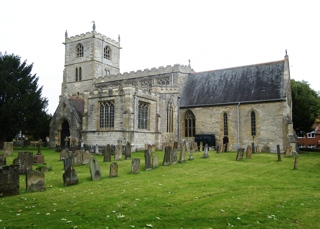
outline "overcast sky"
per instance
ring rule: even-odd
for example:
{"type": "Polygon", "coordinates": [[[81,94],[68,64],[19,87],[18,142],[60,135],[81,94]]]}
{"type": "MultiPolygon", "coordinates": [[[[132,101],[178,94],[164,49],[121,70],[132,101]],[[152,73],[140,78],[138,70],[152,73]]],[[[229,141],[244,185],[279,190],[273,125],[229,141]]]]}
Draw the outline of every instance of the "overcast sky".
{"type": "Polygon", "coordinates": [[[195,1],[183,0],[104,0],[98,1],[71,0],[61,1],[11,0],[1,2],[0,25],[0,52],[18,55],[29,64],[34,63],[33,71],[39,78],[39,86],[43,86],[43,96],[48,98],[49,102],[48,111],[53,114],[58,104],[62,80],[64,64],[64,35],[66,29],[71,36],[92,31],[92,21],[96,21],[96,31],[116,40],[121,36],[121,50],[120,69],[122,73],[148,68],[178,64],[187,65],[190,58],[192,67],[196,72],[246,65],[282,60],[287,49],[289,57],[291,78],[299,81],[306,80],[314,90],[320,91],[319,72],[320,34],[319,29],[320,15],[317,1],[306,0],[302,1],[284,0],[269,1],[223,0],[219,1],[211,0],[199,0],[195,1]]]}

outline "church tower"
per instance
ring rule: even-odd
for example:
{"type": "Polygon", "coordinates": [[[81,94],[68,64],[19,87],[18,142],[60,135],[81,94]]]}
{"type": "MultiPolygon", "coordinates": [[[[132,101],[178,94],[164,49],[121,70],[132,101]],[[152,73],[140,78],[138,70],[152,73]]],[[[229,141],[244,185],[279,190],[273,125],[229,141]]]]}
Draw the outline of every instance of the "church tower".
{"type": "Polygon", "coordinates": [[[117,75],[120,71],[120,36],[117,41],[113,40],[101,34],[96,32],[95,22],[93,22],[92,31],[84,34],[68,37],[67,30],[65,33],[65,42],[63,43],[65,46],[65,66],[63,74],[63,81],[61,91],[61,96],[76,96],[78,97],[86,91],[92,91],[94,78],[103,77],[107,77],[110,75],[117,75]]]}

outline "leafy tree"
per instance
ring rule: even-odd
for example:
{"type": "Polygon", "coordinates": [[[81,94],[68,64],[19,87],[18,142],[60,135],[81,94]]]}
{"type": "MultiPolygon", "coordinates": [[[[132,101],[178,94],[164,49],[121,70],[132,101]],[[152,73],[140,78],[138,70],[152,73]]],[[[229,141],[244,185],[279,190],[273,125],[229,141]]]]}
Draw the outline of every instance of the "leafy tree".
{"type": "Polygon", "coordinates": [[[49,119],[45,125],[46,110],[45,110],[48,104],[47,98],[42,98],[42,87],[38,88],[38,78],[35,73],[33,76],[31,73],[33,64],[27,65],[26,60],[21,62],[20,57],[13,54],[9,55],[0,53],[0,147],[3,147],[3,142],[9,140],[10,142],[19,131],[30,134],[34,136],[40,137],[39,126],[47,125],[47,130],[49,130],[49,119]]]}
{"type": "Polygon", "coordinates": [[[310,88],[308,82],[304,81],[299,81],[291,80],[292,99],[293,103],[293,122],[294,128],[299,135],[299,132],[309,132],[317,117],[320,113],[320,97],[317,92],[310,88]]]}

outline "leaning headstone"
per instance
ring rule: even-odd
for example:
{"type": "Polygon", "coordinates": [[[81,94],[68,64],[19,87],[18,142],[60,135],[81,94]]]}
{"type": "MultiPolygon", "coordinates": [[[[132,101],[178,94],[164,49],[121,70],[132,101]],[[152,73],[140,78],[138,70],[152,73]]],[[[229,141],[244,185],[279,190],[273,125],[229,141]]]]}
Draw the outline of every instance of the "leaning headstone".
{"type": "Polygon", "coordinates": [[[157,168],[159,165],[159,161],[157,156],[156,155],[152,157],[152,168],[157,168]]]}
{"type": "Polygon", "coordinates": [[[9,156],[11,156],[13,153],[13,142],[4,142],[4,148],[3,146],[4,154],[4,155],[9,156]]]}
{"type": "Polygon", "coordinates": [[[291,156],[292,154],[292,147],[291,146],[287,146],[286,148],[285,155],[287,157],[291,156]]]}
{"type": "Polygon", "coordinates": [[[0,166],[6,165],[6,156],[4,154],[0,154],[0,166]]]}
{"type": "Polygon", "coordinates": [[[114,160],[117,161],[122,160],[122,146],[123,145],[119,144],[115,147],[114,160]]]}
{"type": "Polygon", "coordinates": [[[177,149],[173,149],[171,155],[171,162],[172,164],[176,164],[177,162],[177,149]]]}
{"type": "Polygon", "coordinates": [[[64,149],[60,152],[60,161],[64,160],[64,159],[69,157],[69,152],[64,149]]]}
{"type": "Polygon", "coordinates": [[[19,165],[3,165],[5,166],[0,166],[0,198],[2,197],[14,195],[18,195],[19,193],[19,165]]]}
{"type": "Polygon", "coordinates": [[[110,171],[109,176],[110,178],[117,177],[118,175],[118,166],[117,162],[114,162],[110,164],[110,171]]]}
{"type": "Polygon", "coordinates": [[[140,158],[133,158],[132,160],[131,169],[131,173],[136,174],[138,174],[140,171],[140,158]]]}
{"type": "Polygon", "coordinates": [[[146,149],[144,154],[145,160],[145,170],[147,171],[152,169],[151,156],[151,151],[148,149],[146,149]]]}
{"type": "Polygon", "coordinates": [[[186,142],[184,139],[183,142],[180,143],[180,152],[179,163],[187,162],[186,161],[185,157],[186,155],[186,146],[187,148],[186,142]]]}
{"type": "Polygon", "coordinates": [[[239,148],[237,151],[236,161],[237,160],[242,160],[243,159],[244,151],[246,149],[243,148],[239,148]]]}
{"type": "Polygon", "coordinates": [[[64,173],[63,172],[63,176],[64,186],[69,186],[73,185],[78,184],[78,178],[77,173],[73,167],[72,166],[68,166],[64,173]]]}
{"type": "Polygon", "coordinates": [[[127,159],[131,159],[131,146],[130,142],[127,142],[125,146],[125,157],[126,161],[127,159]]]}
{"type": "Polygon", "coordinates": [[[112,150],[110,144],[107,144],[106,148],[104,150],[104,162],[111,162],[111,158],[112,150]]]}
{"type": "Polygon", "coordinates": [[[15,165],[19,165],[19,174],[26,174],[27,170],[32,170],[33,160],[33,152],[18,152],[18,157],[13,160],[13,164],[15,165]]]}
{"type": "Polygon", "coordinates": [[[101,173],[99,164],[97,160],[92,156],[91,156],[89,164],[91,176],[92,181],[93,180],[100,180],[101,178],[101,173]]]}
{"type": "Polygon", "coordinates": [[[203,158],[209,158],[208,151],[208,144],[206,144],[204,148],[204,153],[203,158]]]}
{"type": "Polygon", "coordinates": [[[84,165],[89,164],[90,160],[92,156],[92,154],[87,150],[85,151],[81,150],[80,153],[81,151],[82,160],[82,164],[84,165]]]}
{"type": "Polygon", "coordinates": [[[248,145],[246,151],[246,159],[251,159],[252,149],[251,145],[248,145]]]}
{"type": "Polygon", "coordinates": [[[166,146],[165,149],[164,157],[163,161],[163,165],[170,165],[171,163],[171,148],[172,150],[171,146],[166,146]]]}
{"type": "Polygon", "coordinates": [[[29,192],[34,192],[45,191],[45,174],[42,172],[35,170],[28,170],[26,174],[26,191],[29,192]]]}
{"type": "Polygon", "coordinates": [[[73,162],[72,158],[67,158],[63,159],[64,166],[64,170],[65,170],[70,166],[72,166],[72,160],[73,162]]]}

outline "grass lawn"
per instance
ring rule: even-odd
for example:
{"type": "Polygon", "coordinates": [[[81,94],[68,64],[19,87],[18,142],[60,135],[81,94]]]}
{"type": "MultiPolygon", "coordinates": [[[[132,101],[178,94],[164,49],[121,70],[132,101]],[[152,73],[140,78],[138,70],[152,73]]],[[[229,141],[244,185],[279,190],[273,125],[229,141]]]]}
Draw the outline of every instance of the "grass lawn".
{"type": "MultiPolygon", "coordinates": [[[[119,169],[119,176],[115,178],[109,178],[110,162],[103,162],[103,156],[95,156],[99,163],[102,175],[102,179],[98,181],[91,181],[90,176],[89,165],[74,167],[78,174],[79,184],[66,187],[62,184],[63,162],[59,160],[59,153],[46,149],[41,149],[48,166],[52,166],[53,170],[45,173],[46,181],[46,191],[29,193],[25,191],[25,176],[20,174],[20,195],[0,198],[0,228],[152,228],[274,228],[320,228],[320,157],[319,153],[304,152],[299,155],[298,170],[293,170],[294,157],[282,158],[282,161],[277,161],[277,154],[253,154],[251,159],[235,160],[236,152],[231,152],[219,154],[209,150],[209,158],[204,160],[202,151],[194,153],[195,160],[168,166],[162,166],[145,172],[144,153],[140,152],[133,153],[132,158],[141,158],[140,174],[131,174],[131,160],[118,161],[119,169]]],[[[13,156],[7,157],[7,164],[12,164],[13,159],[17,157],[17,152],[23,150],[15,148],[13,156]]],[[[162,164],[164,152],[158,151],[153,153],[159,157],[159,163],[162,164]]],[[[33,151],[35,156],[36,148],[31,147],[25,151],[33,151]]]]}

